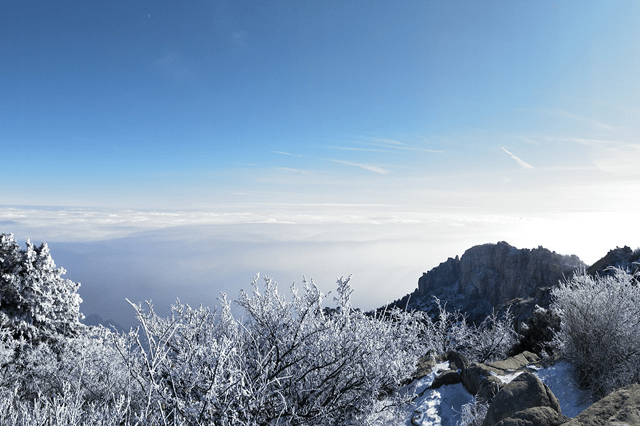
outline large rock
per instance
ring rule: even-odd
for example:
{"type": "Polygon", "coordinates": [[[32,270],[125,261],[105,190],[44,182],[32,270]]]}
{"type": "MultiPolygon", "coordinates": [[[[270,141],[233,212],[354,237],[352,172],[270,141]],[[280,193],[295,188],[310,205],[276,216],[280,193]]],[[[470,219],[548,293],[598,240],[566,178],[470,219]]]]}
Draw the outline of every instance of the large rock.
{"type": "Polygon", "coordinates": [[[550,407],[532,407],[518,412],[508,418],[502,420],[495,425],[497,426],[558,426],[567,422],[569,418],[550,407]]]}
{"type": "Polygon", "coordinates": [[[620,426],[624,425],[629,426],[640,426],[640,385],[632,385],[620,389],[614,392],[592,405],[576,417],[565,424],[567,426],[620,426]]]}
{"type": "MultiPolygon", "coordinates": [[[[513,418],[518,413],[528,411],[517,415],[521,417],[531,417],[534,413],[530,409],[538,407],[547,407],[561,415],[560,404],[549,388],[534,375],[528,372],[523,372],[498,392],[490,406],[482,426],[494,426],[506,419],[513,418]]],[[[544,417],[548,418],[548,410],[544,410],[544,417]]]]}
{"type": "MultiPolygon", "coordinates": [[[[544,298],[550,288],[554,286],[565,276],[571,276],[577,269],[587,267],[576,255],[564,256],[540,247],[536,249],[518,249],[505,242],[494,244],[485,244],[470,248],[461,257],[451,258],[423,275],[419,280],[416,297],[409,301],[409,307],[423,308],[433,295],[448,302],[447,309],[458,309],[468,313],[471,321],[480,321],[490,313],[492,309],[501,307],[508,301],[544,298]]],[[[530,310],[534,307],[535,303],[530,303],[530,310]]]]}
{"type": "Polygon", "coordinates": [[[529,371],[528,366],[539,364],[542,360],[536,355],[529,352],[524,353],[508,358],[505,360],[487,364],[474,363],[466,366],[461,372],[463,383],[466,389],[471,393],[478,396],[482,401],[491,401],[505,385],[511,380],[526,371],[529,371]]]}

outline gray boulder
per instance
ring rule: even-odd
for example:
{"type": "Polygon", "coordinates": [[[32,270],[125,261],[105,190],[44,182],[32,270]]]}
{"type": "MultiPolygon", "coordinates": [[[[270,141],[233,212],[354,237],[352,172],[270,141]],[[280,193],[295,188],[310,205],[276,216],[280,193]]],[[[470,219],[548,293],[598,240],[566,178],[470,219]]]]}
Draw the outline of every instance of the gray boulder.
{"type": "Polygon", "coordinates": [[[528,366],[532,365],[540,364],[541,360],[538,356],[530,352],[525,352],[501,361],[487,364],[472,363],[471,365],[467,364],[461,373],[464,386],[469,392],[485,401],[491,401],[501,388],[505,386],[506,377],[514,374],[520,371],[529,371],[528,366]]]}
{"type": "Polygon", "coordinates": [[[564,424],[570,419],[554,409],[550,407],[533,407],[517,412],[510,417],[502,420],[495,425],[497,426],[558,426],[564,424]]]}
{"type": "Polygon", "coordinates": [[[498,392],[490,406],[482,426],[494,426],[506,419],[513,418],[517,413],[529,410],[527,413],[518,414],[518,416],[526,418],[533,418],[537,411],[545,417],[543,418],[549,418],[548,410],[538,410],[532,411],[528,409],[539,407],[547,407],[561,415],[560,404],[549,388],[534,375],[528,372],[523,372],[505,386],[498,392]]]}
{"type": "Polygon", "coordinates": [[[624,425],[629,426],[640,426],[640,385],[636,384],[619,389],[593,404],[579,415],[563,425],[570,426],[620,426],[624,425]]]}
{"type": "Polygon", "coordinates": [[[449,370],[441,373],[436,377],[430,387],[432,389],[436,389],[442,386],[447,385],[451,385],[463,382],[461,377],[456,370],[449,370]]]}

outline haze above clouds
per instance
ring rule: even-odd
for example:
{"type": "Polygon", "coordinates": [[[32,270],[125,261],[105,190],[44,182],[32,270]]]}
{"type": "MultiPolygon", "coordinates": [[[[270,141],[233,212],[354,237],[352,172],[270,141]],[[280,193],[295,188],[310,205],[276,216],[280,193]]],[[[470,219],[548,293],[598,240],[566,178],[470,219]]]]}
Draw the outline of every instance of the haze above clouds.
{"type": "Polygon", "coordinates": [[[356,303],[367,310],[412,292],[421,273],[476,244],[504,240],[520,248],[541,246],[593,262],[617,245],[639,246],[640,188],[639,89],[640,5],[635,2],[585,2],[437,1],[400,5],[396,2],[307,2],[292,4],[239,1],[74,4],[66,1],[49,3],[25,1],[4,6],[0,24],[0,146],[4,162],[0,168],[0,232],[12,232],[20,240],[48,241],[58,264],[68,270],[67,278],[82,281],[83,313],[117,317],[126,316],[124,300],[152,299],[162,309],[177,296],[192,304],[213,304],[220,290],[235,298],[257,272],[274,277],[285,288],[307,275],[328,292],[338,276],[353,274],[356,303]]]}

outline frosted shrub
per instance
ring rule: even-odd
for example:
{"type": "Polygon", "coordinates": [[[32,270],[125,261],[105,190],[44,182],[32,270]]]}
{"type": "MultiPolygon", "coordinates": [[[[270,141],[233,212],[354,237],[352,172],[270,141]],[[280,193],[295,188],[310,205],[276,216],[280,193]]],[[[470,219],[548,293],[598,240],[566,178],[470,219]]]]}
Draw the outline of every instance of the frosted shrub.
{"type": "Polygon", "coordinates": [[[348,278],[338,280],[337,312],[330,314],[322,308],[323,296],[312,282],[303,281],[304,293],[300,296],[292,285],[290,302],[281,294],[273,280],[266,278],[262,291],[255,279],[253,294],[241,293],[237,303],[246,310],[246,319],[241,322],[232,318],[227,300],[223,297],[220,316],[204,308],[194,309],[177,302],[170,318],[162,319],[155,314],[150,305],[146,311],[134,304],[141,327],[127,336],[128,343],[119,347],[130,373],[146,395],[146,406],[141,409],[147,417],[160,416],[163,421],[194,424],[275,425],[347,424],[352,421],[361,421],[377,410],[385,410],[394,405],[410,402],[410,394],[385,399],[413,374],[418,357],[425,352],[418,338],[423,324],[414,315],[396,310],[391,312],[388,320],[368,316],[350,306],[351,289],[348,278]]]}
{"type": "Polygon", "coordinates": [[[505,359],[509,354],[510,350],[518,343],[519,336],[515,330],[513,316],[508,308],[501,316],[495,310],[478,326],[471,332],[469,341],[463,352],[470,360],[481,363],[492,362],[505,359]]]}
{"type": "Polygon", "coordinates": [[[440,300],[434,296],[438,309],[438,317],[434,322],[425,312],[423,316],[425,323],[425,328],[424,337],[427,343],[429,350],[437,354],[443,354],[452,350],[458,351],[464,348],[467,344],[471,337],[472,327],[467,323],[467,319],[465,315],[459,311],[447,311],[446,304],[441,304],[440,300]]]}
{"type": "Polygon", "coordinates": [[[339,279],[337,285],[337,313],[327,315],[322,308],[323,296],[312,282],[304,282],[304,296],[298,296],[296,289],[292,287],[292,301],[288,302],[278,293],[276,283],[266,277],[264,293],[260,293],[255,281],[253,296],[242,293],[238,302],[246,311],[249,317],[247,326],[251,331],[247,359],[259,360],[246,368],[255,374],[268,395],[263,404],[256,413],[264,421],[277,420],[285,424],[345,424],[370,412],[378,400],[389,396],[402,382],[411,377],[418,358],[425,351],[417,338],[422,326],[417,317],[397,310],[391,311],[387,320],[369,316],[351,307],[349,279],[339,279]]]}
{"type": "Polygon", "coordinates": [[[194,309],[178,301],[172,308],[172,314],[168,319],[157,316],[149,303],[146,311],[139,305],[133,304],[140,324],[139,328],[122,335],[123,339],[115,342],[133,382],[137,384],[142,396],[136,403],[134,409],[141,417],[150,421],[154,419],[161,423],[168,421],[172,424],[208,424],[214,420],[222,424],[238,424],[236,415],[243,402],[246,381],[245,372],[238,369],[242,364],[238,328],[230,314],[228,302],[223,299],[221,316],[217,316],[207,308],[194,309]]]}
{"type": "Polygon", "coordinates": [[[437,354],[444,354],[449,351],[457,351],[466,356],[469,360],[482,363],[494,361],[506,358],[510,350],[518,341],[518,336],[513,326],[513,317],[508,309],[502,316],[495,311],[478,326],[467,323],[466,315],[458,311],[448,311],[438,298],[434,297],[439,312],[435,322],[428,315],[424,314],[425,329],[423,337],[429,350],[437,354]]]}
{"type": "Polygon", "coordinates": [[[481,426],[483,423],[487,413],[488,413],[489,404],[483,402],[476,396],[468,403],[461,406],[461,419],[457,422],[457,426],[481,426]]]}
{"type": "Polygon", "coordinates": [[[592,277],[586,274],[576,275],[562,283],[552,291],[552,307],[561,319],[560,331],[555,335],[555,341],[564,357],[577,367],[583,386],[592,390],[595,396],[602,397],[617,388],[640,381],[640,289],[637,276],[620,269],[613,269],[611,275],[592,277]]]}
{"type": "Polygon", "coordinates": [[[129,377],[123,361],[108,337],[113,334],[101,327],[85,329],[82,335],[72,338],[60,339],[55,342],[42,342],[35,344],[19,342],[18,350],[14,352],[11,362],[3,365],[0,378],[0,389],[10,389],[17,401],[22,401],[28,405],[40,401],[60,401],[60,398],[74,395],[74,403],[83,409],[90,407],[94,403],[102,405],[112,405],[121,397],[126,397],[132,393],[129,377]]]}

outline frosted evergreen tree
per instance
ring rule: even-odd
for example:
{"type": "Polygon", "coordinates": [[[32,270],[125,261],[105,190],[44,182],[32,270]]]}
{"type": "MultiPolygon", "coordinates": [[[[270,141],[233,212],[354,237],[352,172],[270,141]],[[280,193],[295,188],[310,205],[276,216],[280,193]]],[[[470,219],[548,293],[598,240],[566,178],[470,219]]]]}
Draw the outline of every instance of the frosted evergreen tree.
{"type": "Polygon", "coordinates": [[[57,269],[46,242],[37,247],[27,239],[26,249],[21,249],[12,234],[0,234],[0,326],[5,332],[10,331],[14,338],[23,338],[30,341],[36,341],[57,335],[68,336],[75,335],[82,326],[79,320],[83,317],[78,308],[82,301],[77,292],[80,284],[61,277],[67,272],[62,267],[57,269]]]}

